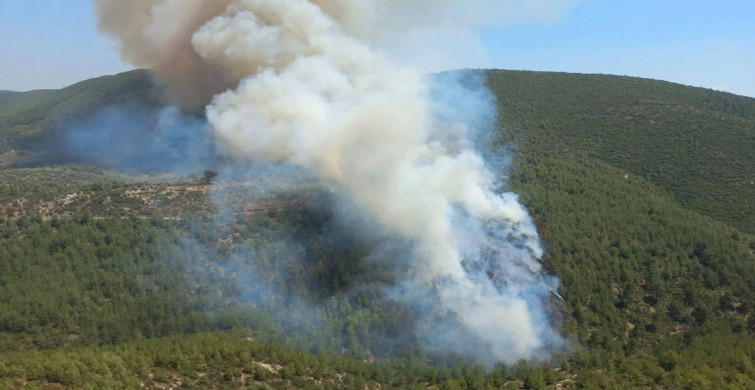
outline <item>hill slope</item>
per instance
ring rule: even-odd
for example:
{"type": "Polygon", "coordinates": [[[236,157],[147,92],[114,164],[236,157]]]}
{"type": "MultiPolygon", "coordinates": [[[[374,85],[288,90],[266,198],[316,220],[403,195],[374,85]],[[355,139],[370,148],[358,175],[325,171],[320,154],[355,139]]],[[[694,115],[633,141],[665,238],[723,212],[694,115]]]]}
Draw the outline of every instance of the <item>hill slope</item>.
{"type": "MultiPolygon", "coordinates": [[[[753,186],[736,185],[752,175],[753,99],[655,81],[621,77],[524,72],[490,71],[489,83],[499,100],[501,118],[500,146],[514,145],[518,151],[508,181],[532,213],[547,243],[546,266],[561,278],[562,303],[554,300],[557,318],[574,341],[576,353],[565,355],[560,368],[525,364],[487,371],[453,357],[428,355],[411,330],[416,318],[411,309],[384,302],[379,287],[394,280],[390,269],[364,260],[373,244],[331,232],[344,228],[333,224],[327,188],[311,183],[303,190],[255,195],[263,180],[209,187],[211,177],[137,176],[78,165],[0,169],[0,386],[60,384],[74,388],[93,383],[156,388],[182,383],[238,385],[256,377],[253,386],[330,388],[345,387],[532,388],[755,388],[755,238],[752,234],[753,186]],[[99,357],[108,359],[94,371],[85,367],[99,357]],[[139,353],[147,356],[137,364],[123,363],[139,353]],[[250,336],[269,348],[238,341],[250,336]],[[197,348],[204,343],[216,343],[223,348],[197,348]],[[260,372],[260,363],[281,367],[260,372]],[[291,352],[283,344],[316,354],[291,352]],[[237,329],[218,335],[204,331],[237,329]],[[377,367],[357,361],[377,359],[377,367]],[[341,352],[346,360],[324,355],[341,352]],[[61,348],[53,354],[37,352],[61,348]]],[[[31,141],[54,135],[61,117],[83,116],[106,103],[133,99],[148,105],[154,90],[144,72],[134,72],[70,86],[66,96],[90,96],[105,91],[95,103],[68,104],[60,91],[39,91],[21,96],[0,94],[0,136],[4,137],[7,164],[38,165],[43,148],[31,141]]]]}
{"type": "Polygon", "coordinates": [[[633,175],[643,177],[670,194],[682,205],[749,232],[755,233],[755,152],[755,99],[715,91],[652,80],[617,76],[530,72],[492,71],[488,82],[497,97],[507,138],[527,147],[536,147],[538,151],[595,159],[608,163],[633,175]]]}
{"type": "Polygon", "coordinates": [[[154,86],[150,73],[141,69],[116,75],[101,77],[84,81],[59,90],[40,90],[20,93],[4,91],[0,92],[0,166],[16,163],[27,162],[32,165],[44,161],[44,155],[49,154],[50,140],[54,138],[55,131],[68,123],[85,118],[95,112],[99,108],[117,104],[139,103],[156,105],[159,95],[159,89],[154,86]]]}

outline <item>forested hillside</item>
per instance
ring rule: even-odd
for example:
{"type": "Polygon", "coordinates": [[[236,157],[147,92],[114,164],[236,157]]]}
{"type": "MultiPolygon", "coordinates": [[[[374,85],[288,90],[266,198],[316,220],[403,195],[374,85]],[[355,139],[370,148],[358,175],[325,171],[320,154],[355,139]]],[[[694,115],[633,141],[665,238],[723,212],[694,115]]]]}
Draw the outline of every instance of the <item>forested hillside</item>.
{"type": "Polygon", "coordinates": [[[99,108],[115,105],[143,104],[156,105],[160,97],[159,89],[154,86],[150,74],[142,69],[113,76],[106,76],[81,82],[59,90],[43,90],[20,93],[14,92],[0,91],[0,167],[10,164],[19,164],[28,163],[32,165],[42,162],[52,162],[59,151],[54,148],[59,141],[56,132],[67,125],[94,113],[99,108]]]}
{"type": "Polygon", "coordinates": [[[602,75],[493,71],[490,75],[490,86],[497,96],[506,139],[540,154],[548,152],[567,157],[590,159],[606,162],[632,176],[639,176],[659,187],[686,208],[697,211],[748,232],[755,233],[755,155],[755,99],[704,89],[645,79],[602,75]]]}
{"type": "Polygon", "coordinates": [[[657,81],[623,77],[490,70],[488,83],[499,101],[500,125],[496,146],[516,152],[506,184],[523,198],[546,243],[545,267],[561,279],[560,299],[553,298],[555,317],[572,345],[549,362],[483,367],[455,355],[429,351],[411,329],[422,324],[413,309],[385,299],[380,286],[393,284],[395,268],[368,260],[377,243],[351,234],[332,213],[333,194],[326,186],[305,179],[291,187],[264,176],[251,179],[218,178],[212,170],[189,175],[119,172],[86,165],[50,165],[50,145],[43,140],[53,137],[71,121],[118,102],[143,106],[156,105],[159,94],[143,70],[79,83],[63,90],[0,94],[0,310],[0,388],[434,388],[445,389],[528,388],[733,388],[755,388],[755,189],[755,99],[657,81]]]}

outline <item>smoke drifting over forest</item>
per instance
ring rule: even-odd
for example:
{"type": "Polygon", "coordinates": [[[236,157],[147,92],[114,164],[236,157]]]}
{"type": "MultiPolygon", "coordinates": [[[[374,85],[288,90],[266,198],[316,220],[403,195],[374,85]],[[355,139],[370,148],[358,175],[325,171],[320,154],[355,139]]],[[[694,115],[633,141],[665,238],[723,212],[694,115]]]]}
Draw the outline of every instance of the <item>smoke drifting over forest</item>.
{"type": "Polygon", "coordinates": [[[170,100],[189,109],[205,106],[207,125],[217,151],[238,163],[287,164],[301,167],[335,186],[349,201],[349,209],[382,234],[413,244],[406,255],[409,270],[385,296],[414,307],[428,321],[421,334],[431,348],[458,350],[487,362],[549,358],[549,351],[564,344],[547,315],[548,298],[558,282],[543,272],[540,263],[543,252],[534,224],[514,193],[500,193],[501,166],[490,166],[492,152],[485,151],[487,137],[495,123],[495,104],[479,73],[472,72],[426,78],[425,73],[463,47],[474,51],[474,28],[520,18],[551,17],[570,1],[509,1],[247,0],[96,0],[101,30],[121,43],[124,60],[154,70],[167,85],[170,100]],[[454,37],[445,48],[442,37],[454,37]]]}

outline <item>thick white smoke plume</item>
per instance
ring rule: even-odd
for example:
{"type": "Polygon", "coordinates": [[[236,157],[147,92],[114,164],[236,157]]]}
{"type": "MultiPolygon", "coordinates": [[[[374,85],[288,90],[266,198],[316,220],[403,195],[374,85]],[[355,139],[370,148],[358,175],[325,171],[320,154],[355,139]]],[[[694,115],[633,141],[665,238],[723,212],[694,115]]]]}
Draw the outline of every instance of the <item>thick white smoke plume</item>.
{"type": "MultiPolygon", "coordinates": [[[[569,1],[418,0],[414,1],[386,0],[95,0],[100,16],[100,29],[121,41],[125,59],[158,72],[167,80],[173,99],[189,107],[207,103],[207,117],[220,149],[237,160],[297,164],[340,186],[383,230],[417,244],[410,273],[391,293],[393,298],[415,305],[419,311],[438,318],[438,325],[427,331],[430,346],[461,348],[467,342],[453,332],[458,329],[490,350],[477,352],[486,360],[512,362],[521,359],[546,358],[548,349],[561,342],[545,315],[544,303],[555,284],[542,274],[538,260],[543,255],[535,227],[514,194],[496,194],[496,179],[468,139],[471,128],[438,113],[422,68],[400,57],[402,36],[414,44],[427,41],[428,32],[470,34],[471,28],[509,19],[507,11],[530,16],[541,8],[556,12],[569,1]]],[[[464,94],[447,99],[470,99],[464,94]]],[[[416,47],[415,54],[432,48],[416,47]]]]}

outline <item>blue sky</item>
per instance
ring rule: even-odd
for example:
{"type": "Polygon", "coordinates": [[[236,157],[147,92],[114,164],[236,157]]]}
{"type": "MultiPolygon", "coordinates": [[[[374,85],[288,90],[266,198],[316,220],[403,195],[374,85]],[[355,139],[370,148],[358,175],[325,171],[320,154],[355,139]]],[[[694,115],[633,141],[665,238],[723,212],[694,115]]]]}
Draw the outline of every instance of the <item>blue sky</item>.
{"type": "Polygon", "coordinates": [[[513,69],[544,70],[589,73],[604,73],[646,77],[723,90],[755,97],[755,0],[721,0],[715,1],[685,0],[585,0],[580,2],[558,21],[547,25],[531,25],[488,30],[483,35],[485,44],[492,56],[491,66],[513,69]]]}
{"type": "Polygon", "coordinates": [[[89,0],[0,0],[0,90],[23,90],[43,88],[58,88],[90,77],[122,71],[130,68],[120,62],[115,44],[97,34],[93,8],[89,0]]]}
{"type": "MultiPolygon", "coordinates": [[[[490,60],[480,67],[615,74],[647,77],[712,88],[755,97],[755,0],[726,0],[712,1],[690,0],[582,0],[558,20],[490,29],[480,32],[490,60]]],[[[119,62],[116,45],[97,34],[90,0],[0,0],[0,89],[21,90],[61,87],[87,78],[127,70],[129,66],[119,62]]]]}

